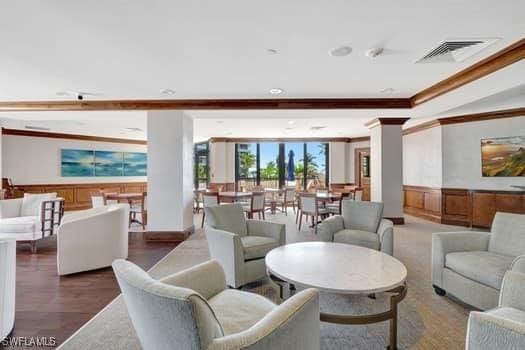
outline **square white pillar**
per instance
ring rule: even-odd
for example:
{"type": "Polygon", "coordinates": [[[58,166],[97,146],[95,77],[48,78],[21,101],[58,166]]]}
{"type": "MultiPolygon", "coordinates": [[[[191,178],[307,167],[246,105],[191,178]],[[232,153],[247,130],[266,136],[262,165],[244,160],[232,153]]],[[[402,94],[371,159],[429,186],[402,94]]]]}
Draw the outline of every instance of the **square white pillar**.
{"type": "Polygon", "coordinates": [[[181,240],[194,231],[193,216],[193,120],[181,111],[175,110],[168,111],[149,111],[147,116],[148,122],[148,204],[148,231],[146,235],[146,240],[181,240]]]}
{"type": "Polygon", "coordinates": [[[370,128],[371,136],[370,134],[371,190],[371,200],[375,202],[384,202],[384,217],[390,219],[395,223],[400,224],[404,223],[403,210],[403,173],[402,140],[402,126],[409,118],[378,118],[366,124],[370,128]]]}

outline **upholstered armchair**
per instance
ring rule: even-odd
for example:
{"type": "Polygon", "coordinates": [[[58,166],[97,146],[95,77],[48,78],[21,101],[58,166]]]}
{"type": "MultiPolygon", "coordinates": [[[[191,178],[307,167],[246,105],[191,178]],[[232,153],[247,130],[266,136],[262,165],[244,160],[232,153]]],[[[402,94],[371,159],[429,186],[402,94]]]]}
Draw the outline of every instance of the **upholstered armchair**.
{"type": "Polygon", "coordinates": [[[343,200],[341,206],[342,215],[336,215],[324,220],[321,225],[319,231],[319,235],[322,241],[344,243],[366,247],[383,252],[393,256],[393,224],[390,220],[382,219],[383,209],[383,203],[375,202],[368,202],[349,200],[343,200]]]}
{"type": "Polygon", "coordinates": [[[220,205],[205,207],[206,221],[204,230],[208,243],[211,257],[219,261],[226,273],[226,280],[229,286],[236,288],[251,282],[264,278],[266,275],[265,256],[271,250],[286,243],[286,225],[262,221],[245,219],[242,204],[224,204],[220,205]]]}
{"type": "Polygon", "coordinates": [[[55,234],[63,215],[63,205],[64,199],[56,197],[56,193],[36,194],[25,193],[23,198],[0,200],[0,239],[5,238],[13,238],[17,241],[30,242],[32,253],[36,253],[36,241],[55,234]]]}
{"type": "Polygon", "coordinates": [[[8,336],[14,326],[15,314],[15,303],[16,271],[16,241],[13,239],[0,239],[0,348],[2,340],[8,336]]]}
{"type": "MultiPolygon", "coordinates": [[[[477,232],[473,231],[457,232],[434,233],[432,239],[432,283],[437,295],[443,295],[449,293],[464,302],[482,310],[497,307],[501,283],[506,272],[517,257],[525,254],[525,215],[497,212],[494,218],[491,232],[477,232]]],[[[523,269],[525,273],[525,263],[523,269]]],[[[516,269],[521,269],[518,265],[516,269]]]]}
{"type": "MultiPolygon", "coordinates": [[[[466,341],[466,348],[470,350],[495,349],[525,349],[525,274],[515,271],[515,263],[511,271],[507,271],[503,279],[499,299],[498,307],[485,312],[471,312],[469,317],[466,341]]],[[[525,261],[525,257],[521,260],[525,261]]]]}
{"type": "Polygon", "coordinates": [[[320,348],[320,319],[318,292],[314,289],[307,289],[296,294],[281,304],[277,305],[260,295],[233,289],[228,289],[223,269],[217,261],[209,261],[160,280],[154,280],[144,271],[137,266],[125,260],[115,260],[113,266],[130,317],[143,349],[150,350],[193,349],[198,350],[261,349],[284,350],[293,349],[316,350],[320,348]]]}

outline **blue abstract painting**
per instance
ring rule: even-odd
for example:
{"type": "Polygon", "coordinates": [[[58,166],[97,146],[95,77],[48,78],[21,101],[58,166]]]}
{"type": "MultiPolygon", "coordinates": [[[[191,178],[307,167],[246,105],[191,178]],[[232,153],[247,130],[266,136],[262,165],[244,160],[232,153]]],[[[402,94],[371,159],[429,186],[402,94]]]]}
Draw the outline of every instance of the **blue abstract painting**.
{"type": "Polygon", "coordinates": [[[147,153],[141,153],[129,152],[124,154],[124,176],[147,176],[147,153]]]}
{"type": "Polygon", "coordinates": [[[95,168],[94,163],[94,151],[85,150],[81,150],[61,149],[61,173],[63,177],[75,177],[94,176],[94,172],[95,168]]]}
{"type": "Polygon", "coordinates": [[[103,151],[95,151],[95,176],[123,176],[123,152],[103,151]]]}

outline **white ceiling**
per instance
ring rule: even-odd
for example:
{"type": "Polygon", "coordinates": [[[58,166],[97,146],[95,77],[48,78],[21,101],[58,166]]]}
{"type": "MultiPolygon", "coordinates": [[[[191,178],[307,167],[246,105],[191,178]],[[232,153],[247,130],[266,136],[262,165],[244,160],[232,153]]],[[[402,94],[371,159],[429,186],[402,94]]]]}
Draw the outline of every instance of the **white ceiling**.
{"type": "MultiPolygon", "coordinates": [[[[503,3],[491,0],[441,1],[402,0],[398,1],[310,1],[300,0],[252,2],[243,0],[205,1],[114,0],[110,1],[42,1],[19,0],[3,3],[0,13],[0,101],[41,100],[65,99],[55,94],[59,91],[86,91],[101,94],[91,99],[168,98],[267,98],[271,87],[283,88],[286,92],[280,97],[408,97],[524,37],[525,37],[524,0],[508,0],[503,3]],[[443,40],[452,38],[499,38],[497,43],[460,63],[414,64],[418,59],[443,40]],[[342,45],[350,45],[354,51],[347,57],[331,57],[327,51],[342,45]],[[365,57],[364,52],[372,46],[384,46],[385,54],[373,59],[365,57]],[[161,95],[159,91],[168,88],[177,91],[173,96],[161,95]],[[379,93],[386,88],[394,88],[394,94],[379,93]],[[277,54],[269,54],[268,49],[277,49],[277,54]]],[[[510,98],[516,103],[516,94],[504,93],[525,84],[525,62],[522,61],[411,110],[283,111],[189,111],[195,119],[195,139],[213,136],[252,137],[359,136],[368,134],[362,123],[378,116],[408,116],[414,118],[408,126],[450,112],[509,105],[510,98]],[[307,128],[313,125],[326,125],[325,131],[313,132],[307,128]]],[[[131,138],[145,138],[146,112],[39,112],[0,114],[4,126],[22,128],[26,125],[49,127],[53,131],[131,138]],[[128,131],[128,127],[140,127],[144,132],[128,131]]]]}

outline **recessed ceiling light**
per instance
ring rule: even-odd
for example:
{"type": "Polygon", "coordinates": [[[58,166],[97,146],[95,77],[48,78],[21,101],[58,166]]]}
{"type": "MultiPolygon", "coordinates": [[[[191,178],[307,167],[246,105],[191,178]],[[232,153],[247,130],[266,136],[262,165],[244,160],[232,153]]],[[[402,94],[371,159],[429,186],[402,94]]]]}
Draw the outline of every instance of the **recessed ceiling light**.
{"type": "Polygon", "coordinates": [[[368,49],[365,53],[366,56],[370,58],[375,58],[380,55],[382,54],[384,49],[379,47],[375,47],[368,49]]]}
{"type": "Polygon", "coordinates": [[[167,89],[163,89],[159,92],[162,94],[169,95],[173,95],[177,92],[176,91],[172,89],[166,88],[167,89]]]}
{"type": "Polygon", "coordinates": [[[285,130],[292,130],[295,128],[291,127],[286,127],[285,130]]]}
{"type": "Polygon", "coordinates": [[[321,130],[326,128],[326,126],[312,126],[311,125],[310,130],[321,130]]]}
{"type": "Polygon", "coordinates": [[[284,91],[283,89],[279,88],[272,88],[269,90],[269,94],[274,95],[278,95],[283,93],[284,91]]]}
{"type": "Polygon", "coordinates": [[[342,46],[334,49],[329,52],[330,55],[336,57],[343,57],[348,55],[352,52],[352,48],[349,46],[342,46]]]}
{"type": "Polygon", "coordinates": [[[224,122],[223,120],[219,120],[217,121],[216,122],[216,123],[221,124],[225,123],[224,122]]]}
{"type": "Polygon", "coordinates": [[[288,124],[291,125],[295,124],[295,121],[294,120],[290,120],[289,119],[288,124]]]}
{"type": "Polygon", "coordinates": [[[268,53],[272,55],[276,54],[279,52],[275,49],[269,48],[267,49],[267,53],[268,53]]]}
{"type": "Polygon", "coordinates": [[[380,91],[380,93],[385,94],[391,94],[395,92],[395,89],[394,89],[390,87],[388,88],[386,88],[380,91]]]}

